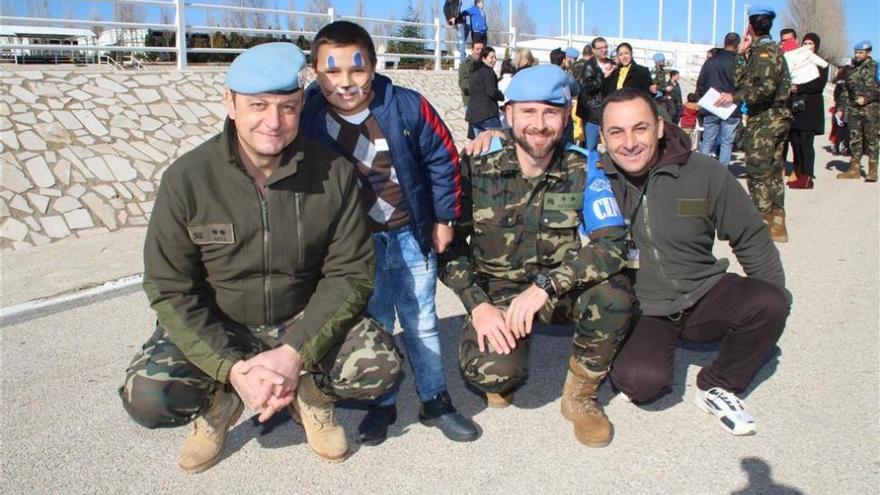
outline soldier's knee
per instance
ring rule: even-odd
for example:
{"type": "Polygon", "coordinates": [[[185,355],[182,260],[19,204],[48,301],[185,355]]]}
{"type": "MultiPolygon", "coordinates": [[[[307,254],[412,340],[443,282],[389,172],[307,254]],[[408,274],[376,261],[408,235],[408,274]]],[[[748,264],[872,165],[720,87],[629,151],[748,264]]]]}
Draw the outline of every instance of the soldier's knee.
{"type": "Polygon", "coordinates": [[[194,419],[207,402],[211,392],[197,387],[185,386],[179,383],[172,384],[168,382],[148,379],[136,378],[119,388],[119,394],[124,408],[130,417],[138,424],[149,429],[175,427],[185,425],[194,419]]]}
{"type": "Polygon", "coordinates": [[[362,328],[355,328],[361,334],[343,346],[336,355],[328,374],[319,384],[324,391],[338,398],[368,400],[376,398],[393,388],[399,377],[402,359],[394,344],[393,338],[371,319],[365,319],[362,328]]]}
{"type": "Polygon", "coordinates": [[[648,403],[655,400],[670,390],[670,379],[666,370],[651,366],[644,362],[640,363],[619,362],[619,360],[613,364],[610,375],[613,385],[619,390],[624,393],[633,401],[637,403],[648,403]]]}
{"type": "Polygon", "coordinates": [[[504,359],[501,355],[491,354],[470,358],[469,360],[460,362],[460,369],[465,380],[481,391],[495,393],[503,393],[520,385],[525,381],[528,375],[527,369],[514,359],[504,359]]]}

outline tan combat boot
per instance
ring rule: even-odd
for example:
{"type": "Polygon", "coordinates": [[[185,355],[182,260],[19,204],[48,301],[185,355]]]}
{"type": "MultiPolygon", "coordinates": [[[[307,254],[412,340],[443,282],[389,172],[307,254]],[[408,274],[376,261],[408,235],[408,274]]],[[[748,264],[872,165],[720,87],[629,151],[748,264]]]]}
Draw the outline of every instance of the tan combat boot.
{"type": "Polygon", "coordinates": [[[179,467],[188,473],[196,473],[206,470],[218,462],[222,453],[228,431],[236,422],[242,413],[243,405],[236,393],[225,391],[224,387],[220,387],[214,394],[211,404],[202,414],[194,420],[192,434],[184,441],[180,454],[179,467]]]}
{"type": "Polygon", "coordinates": [[[512,390],[504,393],[493,393],[487,392],[486,394],[487,407],[499,409],[509,407],[513,402],[515,394],[512,390]]]}
{"type": "Polygon", "coordinates": [[[597,391],[607,372],[597,373],[588,370],[578,363],[571,357],[569,361],[569,369],[563,389],[561,404],[562,415],[574,423],[575,437],[583,444],[590,447],[604,447],[610,443],[613,435],[613,427],[604,413],[603,409],[597,402],[597,391]]]}
{"type": "Polygon", "coordinates": [[[788,236],[785,221],[785,211],[781,208],[773,208],[771,212],[771,217],[770,230],[772,241],[782,243],[788,242],[788,236]]]}
{"type": "Polygon", "coordinates": [[[302,375],[296,391],[296,400],[290,405],[291,417],[303,426],[309,446],[320,457],[329,461],[340,461],[347,455],[349,448],[344,429],[335,421],[335,406],[332,400],[319,390],[310,375],[302,375]]]}
{"type": "Polygon", "coordinates": [[[839,173],[835,176],[839,179],[857,179],[861,177],[861,173],[860,166],[861,157],[853,155],[850,161],[849,168],[845,172],[839,173]]]}
{"type": "Polygon", "coordinates": [[[877,182],[878,178],[878,160],[868,160],[868,174],[865,179],[866,182],[877,182]]]}

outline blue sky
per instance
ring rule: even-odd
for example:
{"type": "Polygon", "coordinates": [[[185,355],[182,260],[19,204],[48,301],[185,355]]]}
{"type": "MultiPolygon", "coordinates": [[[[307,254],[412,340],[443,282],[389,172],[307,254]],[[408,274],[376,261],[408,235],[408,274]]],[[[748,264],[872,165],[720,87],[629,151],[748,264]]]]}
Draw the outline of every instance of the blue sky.
{"type": "MultiPolygon", "coordinates": [[[[851,44],[864,39],[870,39],[875,46],[880,46],[880,2],[876,0],[843,0],[847,21],[847,33],[851,44]]],[[[656,40],[658,0],[624,0],[624,36],[656,40]]],[[[613,0],[586,0],[587,21],[585,30],[589,33],[595,24],[601,33],[616,35],[618,30],[618,3],[613,0]]],[[[664,0],[664,17],[663,40],[686,40],[687,0],[664,0]]],[[[111,2],[100,2],[61,0],[48,0],[52,16],[64,16],[73,5],[74,16],[88,20],[96,11],[109,21],[112,10],[111,2]]],[[[558,32],[560,19],[558,0],[526,0],[531,15],[536,22],[539,34],[558,32]]],[[[692,41],[711,41],[712,27],[712,0],[693,0],[692,41]]],[[[736,30],[741,32],[743,24],[743,0],[718,0],[716,44],[730,28],[731,1],[736,1],[736,30]]],[[[373,17],[386,17],[392,13],[399,19],[405,11],[408,0],[366,0],[367,15],[373,17]]],[[[332,0],[333,6],[342,14],[353,13],[356,0],[332,0]]],[[[787,0],[751,0],[750,4],[761,3],[775,7],[780,15],[787,0]]],[[[284,9],[288,4],[288,0],[266,0],[270,8],[277,5],[284,9]]],[[[158,14],[156,8],[144,6],[151,20],[157,20],[158,14]]],[[[308,0],[297,0],[297,10],[303,10],[308,0]]],[[[774,27],[774,36],[781,25],[778,21],[774,27]]],[[[212,3],[218,0],[202,0],[203,3],[212,3]]],[[[413,0],[429,3],[434,0],[413,0]]],[[[500,0],[506,9],[507,0],[500,0]]],[[[202,21],[191,17],[190,22],[202,21]]],[[[436,0],[442,5],[442,0],[436,0]]]]}

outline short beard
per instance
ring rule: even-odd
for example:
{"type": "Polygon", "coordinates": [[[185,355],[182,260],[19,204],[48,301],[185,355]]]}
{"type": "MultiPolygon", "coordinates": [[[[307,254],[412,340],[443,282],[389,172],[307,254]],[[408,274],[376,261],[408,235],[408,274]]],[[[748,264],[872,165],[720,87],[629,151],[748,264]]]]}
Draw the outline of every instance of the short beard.
{"type": "Polygon", "coordinates": [[[562,141],[562,134],[555,139],[549,142],[545,150],[541,153],[528,143],[524,133],[520,134],[513,132],[513,136],[516,143],[525,150],[529,156],[536,160],[540,160],[545,158],[555,152],[555,151],[562,141]]]}

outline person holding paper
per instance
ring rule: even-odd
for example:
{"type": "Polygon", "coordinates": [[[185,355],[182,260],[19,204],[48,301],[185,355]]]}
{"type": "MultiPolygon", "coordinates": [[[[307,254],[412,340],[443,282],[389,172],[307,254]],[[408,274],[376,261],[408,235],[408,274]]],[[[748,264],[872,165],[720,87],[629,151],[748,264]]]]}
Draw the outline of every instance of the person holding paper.
{"type": "Polygon", "coordinates": [[[788,187],[795,189],[813,189],[815,153],[814,148],[814,136],[824,134],[824,102],[823,93],[828,77],[828,63],[816,56],[821,40],[816,33],[808,33],[803,36],[802,48],[786,53],[786,60],[791,64],[792,60],[803,59],[816,75],[813,79],[805,81],[796,75],[799,70],[792,69],[792,87],[790,101],[790,108],[793,116],[789,138],[793,150],[795,179],[787,183],[788,187]],[[806,56],[796,55],[804,50],[808,52],[806,56]],[[824,67],[818,64],[824,62],[824,67]]]}
{"type": "MultiPolygon", "coordinates": [[[[732,31],[724,37],[724,49],[719,51],[702,66],[697,82],[696,93],[698,99],[703,98],[712,89],[721,92],[731,93],[735,88],[733,76],[737,49],[740,42],[740,35],[732,31]]],[[[707,155],[713,154],[720,137],[720,151],[717,156],[719,161],[726,166],[730,166],[736,131],[741,122],[741,115],[738,105],[733,105],[733,111],[728,118],[722,118],[704,109],[701,113],[703,118],[703,129],[702,140],[699,147],[699,152],[707,155]]]]}

